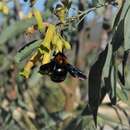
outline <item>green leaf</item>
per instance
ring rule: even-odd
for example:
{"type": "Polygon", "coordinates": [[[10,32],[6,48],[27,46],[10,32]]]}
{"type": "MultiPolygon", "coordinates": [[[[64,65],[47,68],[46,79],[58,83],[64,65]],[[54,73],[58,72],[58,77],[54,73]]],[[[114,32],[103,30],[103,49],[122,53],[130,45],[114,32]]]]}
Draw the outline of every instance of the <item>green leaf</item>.
{"type": "Polygon", "coordinates": [[[91,67],[89,74],[89,80],[88,78],[89,82],[89,105],[87,105],[82,113],[82,115],[93,114],[94,119],[95,123],[96,124],[97,124],[96,120],[97,116],[97,111],[100,104],[100,100],[102,95],[101,96],[102,80],[102,73],[103,69],[106,59],[108,51],[108,44],[106,48],[101,54],[100,54],[98,59],[95,64],[91,67]]]}
{"type": "Polygon", "coordinates": [[[115,63],[115,55],[113,54],[112,56],[111,63],[109,71],[109,76],[103,80],[105,80],[105,87],[108,94],[109,92],[109,96],[112,104],[115,105],[116,103],[116,91],[117,83],[116,85],[117,77],[117,69],[115,63]]]}
{"type": "Polygon", "coordinates": [[[130,4],[129,7],[128,11],[126,15],[124,27],[124,39],[125,43],[124,41],[124,47],[125,51],[129,50],[130,48],[130,4]]]}
{"type": "Polygon", "coordinates": [[[117,51],[122,45],[123,47],[124,39],[124,19],[122,19],[119,23],[116,30],[115,31],[113,35],[112,42],[111,40],[112,47],[113,51],[112,49],[113,53],[117,51]]]}
{"type": "Polygon", "coordinates": [[[130,68],[129,66],[127,66],[126,71],[127,72],[126,77],[126,83],[124,89],[125,87],[126,91],[128,91],[129,94],[130,88],[130,70],[129,72],[130,68]]]}
{"type": "Polygon", "coordinates": [[[103,78],[107,78],[109,75],[109,71],[111,62],[112,54],[112,45],[110,44],[108,44],[108,54],[107,55],[105,64],[103,68],[103,78]]]}
{"type": "Polygon", "coordinates": [[[115,65],[113,65],[111,71],[110,77],[108,78],[110,78],[111,86],[110,95],[109,93],[111,102],[114,106],[116,103],[116,92],[117,88],[116,90],[117,86],[117,83],[116,85],[117,79],[116,81],[117,76],[115,75],[117,75],[115,65]]]}
{"type": "Polygon", "coordinates": [[[19,35],[24,32],[27,28],[35,24],[36,22],[34,18],[30,19],[29,19],[18,21],[7,27],[0,35],[0,45],[5,43],[11,39],[19,35]]]}
{"type": "Polygon", "coordinates": [[[126,66],[129,54],[129,51],[125,51],[123,55],[123,59],[121,64],[119,65],[118,70],[118,75],[119,79],[123,86],[124,85],[125,85],[126,76],[125,75],[126,66]]]}
{"type": "Polygon", "coordinates": [[[124,0],[123,3],[123,5],[121,6],[123,6],[121,14],[120,19],[121,20],[125,18],[130,7],[130,1],[128,0],[124,0]]]}
{"type": "Polygon", "coordinates": [[[29,56],[30,54],[31,56],[31,53],[37,49],[41,44],[42,40],[37,40],[39,41],[35,40],[31,42],[26,45],[19,50],[15,57],[15,61],[18,63],[29,56]]]}

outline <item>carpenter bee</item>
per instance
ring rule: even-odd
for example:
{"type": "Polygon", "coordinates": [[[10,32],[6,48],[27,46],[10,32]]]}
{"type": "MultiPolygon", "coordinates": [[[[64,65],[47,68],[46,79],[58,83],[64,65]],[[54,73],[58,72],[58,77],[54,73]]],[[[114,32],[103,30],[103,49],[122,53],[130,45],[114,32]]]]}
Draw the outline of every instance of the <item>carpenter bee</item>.
{"type": "Polygon", "coordinates": [[[82,80],[86,79],[86,75],[81,72],[78,68],[73,66],[67,62],[67,58],[64,54],[59,52],[60,53],[57,53],[51,61],[51,62],[48,63],[40,66],[39,72],[42,74],[46,74],[50,76],[51,80],[55,82],[60,82],[64,81],[66,77],[68,72],[74,77],[78,78],[82,80]]]}

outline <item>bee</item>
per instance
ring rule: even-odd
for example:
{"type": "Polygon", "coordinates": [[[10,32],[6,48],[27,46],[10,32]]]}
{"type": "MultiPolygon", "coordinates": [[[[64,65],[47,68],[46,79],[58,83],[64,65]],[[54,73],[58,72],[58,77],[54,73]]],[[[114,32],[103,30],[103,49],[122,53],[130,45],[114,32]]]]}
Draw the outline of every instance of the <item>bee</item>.
{"type": "Polygon", "coordinates": [[[66,77],[68,72],[73,76],[73,77],[78,78],[82,80],[85,80],[87,78],[85,74],[84,74],[76,67],[68,63],[67,58],[63,53],[59,52],[60,53],[57,53],[51,61],[51,62],[48,63],[40,66],[39,73],[43,75],[45,74],[50,76],[50,79],[55,82],[60,82],[64,81],[66,77]]]}

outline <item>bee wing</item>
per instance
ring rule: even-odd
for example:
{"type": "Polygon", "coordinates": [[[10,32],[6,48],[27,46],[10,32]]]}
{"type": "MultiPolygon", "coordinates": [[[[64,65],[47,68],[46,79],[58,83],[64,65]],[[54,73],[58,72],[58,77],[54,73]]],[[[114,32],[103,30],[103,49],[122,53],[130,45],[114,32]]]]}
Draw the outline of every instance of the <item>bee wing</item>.
{"type": "Polygon", "coordinates": [[[82,73],[84,72],[81,72],[77,67],[70,65],[72,64],[67,64],[66,66],[69,73],[74,77],[76,77],[82,80],[85,80],[87,78],[85,74],[82,73]]]}
{"type": "Polygon", "coordinates": [[[52,66],[51,62],[40,66],[39,73],[45,75],[43,74],[47,74],[51,73],[51,70],[52,66]]]}

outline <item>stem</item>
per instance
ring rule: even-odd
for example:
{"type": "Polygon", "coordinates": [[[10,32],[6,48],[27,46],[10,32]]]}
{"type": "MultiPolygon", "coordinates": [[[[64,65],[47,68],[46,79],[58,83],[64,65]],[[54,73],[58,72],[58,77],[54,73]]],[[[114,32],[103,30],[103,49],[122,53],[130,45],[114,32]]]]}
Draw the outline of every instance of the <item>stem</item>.
{"type": "Polygon", "coordinates": [[[100,8],[108,5],[108,3],[104,3],[106,4],[100,4],[95,7],[94,7],[90,9],[88,9],[80,13],[79,15],[71,17],[66,19],[66,23],[69,22],[71,22],[80,18],[80,17],[89,13],[92,11],[97,10],[95,9],[100,8]]]}

